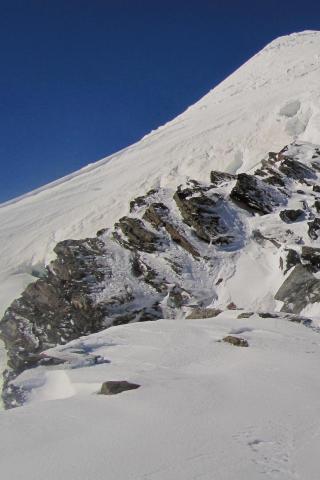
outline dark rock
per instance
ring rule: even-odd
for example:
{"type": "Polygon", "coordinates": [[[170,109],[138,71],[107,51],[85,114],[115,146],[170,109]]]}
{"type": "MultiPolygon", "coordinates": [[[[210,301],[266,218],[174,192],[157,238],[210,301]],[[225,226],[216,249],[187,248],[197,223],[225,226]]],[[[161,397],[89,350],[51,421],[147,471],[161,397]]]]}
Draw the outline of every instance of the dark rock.
{"type": "Polygon", "coordinates": [[[285,188],[286,187],[286,183],[284,179],[280,174],[276,173],[274,173],[274,174],[264,179],[264,181],[270,185],[274,185],[273,186],[285,188]]]}
{"type": "Polygon", "coordinates": [[[237,310],[238,307],[237,306],[234,302],[230,302],[227,306],[227,309],[230,310],[237,310]]]}
{"type": "Polygon", "coordinates": [[[246,318],[250,318],[254,313],[255,312],[242,312],[244,313],[240,313],[237,318],[240,319],[246,318]]]}
{"type": "Polygon", "coordinates": [[[122,232],[127,238],[129,242],[125,244],[128,248],[141,250],[150,253],[154,252],[159,249],[161,242],[161,238],[151,231],[146,228],[143,222],[139,219],[127,217],[122,217],[119,221],[115,226],[116,228],[120,228],[122,232]]]}
{"type": "Polygon", "coordinates": [[[269,176],[268,175],[268,173],[264,170],[260,168],[254,171],[254,175],[265,177],[269,176]]]}
{"type": "Polygon", "coordinates": [[[290,209],[286,210],[282,210],[279,214],[280,217],[282,221],[283,221],[286,223],[290,223],[295,222],[304,218],[304,211],[301,209],[293,210],[295,209],[290,209]]]}
{"type": "Polygon", "coordinates": [[[285,195],[275,188],[269,185],[263,180],[259,180],[254,176],[243,173],[238,175],[238,180],[230,195],[231,199],[244,208],[257,212],[263,215],[270,213],[274,210],[275,207],[285,204],[287,201],[285,195]]]}
{"type": "Polygon", "coordinates": [[[201,239],[207,242],[211,242],[217,244],[228,244],[234,239],[229,233],[229,228],[220,214],[219,211],[224,203],[224,200],[218,195],[213,195],[210,197],[204,195],[203,191],[195,191],[189,188],[182,189],[180,186],[174,195],[174,198],[183,218],[184,222],[195,230],[196,235],[201,239]]]}
{"type": "MultiPolygon", "coordinates": [[[[312,167],[317,171],[320,172],[320,162],[318,161],[314,161],[312,162],[311,163],[312,167]]],[[[311,158],[318,158],[318,155],[314,156],[311,158]]]]}
{"type": "Polygon", "coordinates": [[[286,249],[285,251],[287,252],[286,261],[286,267],[284,271],[284,275],[285,274],[293,267],[300,263],[300,259],[299,255],[297,251],[292,249],[286,249]]]}
{"type": "Polygon", "coordinates": [[[310,222],[308,222],[308,233],[309,237],[313,240],[315,240],[317,239],[319,235],[320,225],[320,218],[316,218],[310,222]]]}
{"type": "Polygon", "coordinates": [[[229,343],[234,346],[243,347],[249,347],[249,345],[248,341],[240,337],[237,337],[229,335],[229,336],[224,337],[223,340],[224,342],[229,343]]]}
{"type": "Polygon", "coordinates": [[[316,199],[314,205],[315,210],[316,208],[317,213],[320,213],[320,199],[316,199]]]}
{"type": "Polygon", "coordinates": [[[8,366],[18,373],[24,369],[37,363],[37,354],[54,345],[63,343],[103,328],[104,324],[104,310],[94,305],[91,293],[99,291],[99,286],[103,280],[105,275],[98,259],[104,254],[104,244],[98,238],[75,241],[65,241],[58,244],[54,250],[58,256],[51,265],[47,273],[47,278],[40,279],[28,286],[19,299],[15,300],[7,310],[1,322],[1,337],[4,341],[8,354],[8,366]]]}
{"type": "Polygon", "coordinates": [[[141,386],[140,385],[133,383],[125,381],[107,381],[102,384],[101,389],[99,393],[103,395],[113,395],[121,393],[125,391],[136,389],[137,389],[141,386]]]}
{"type": "Polygon", "coordinates": [[[153,195],[158,192],[157,191],[156,189],[152,189],[148,191],[146,195],[141,196],[137,197],[133,200],[130,203],[130,213],[131,213],[138,208],[142,207],[148,204],[148,199],[153,195]]]}
{"type": "Polygon", "coordinates": [[[215,185],[215,186],[219,186],[225,183],[227,183],[231,181],[236,179],[236,175],[230,174],[225,172],[215,171],[211,171],[210,176],[211,183],[215,185]]]}
{"type": "Polygon", "coordinates": [[[175,287],[169,288],[167,303],[168,307],[176,308],[180,308],[189,301],[190,297],[188,293],[183,289],[177,285],[173,286],[175,287]]]}
{"type": "Polygon", "coordinates": [[[198,307],[200,308],[195,308],[190,312],[186,318],[187,319],[199,319],[212,318],[218,316],[221,312],[222,314],[222,310],[214,308],[204,308],[198,307]]]}
{"type": "Polygon", "coordinates": [[[307,267],[299,264],[292,271],[288,277],[284,282],[276,294],[274,299],[284,302],[281,311],[285,312],[298,314],[310,303],[320,302],[320,280],[314,277],[307,267]]]}
{"type": "Polygon", "coordinates": [[[302,316],[296,315],[286,315],[285,318],[287,320],[294,323],[298,323],[303,325],[309,327],[312,325],[312,320],[308,318],[302,316]]]}
{"type": "Polygon", "coordinates": [[[309,247],[307,246],[303,246],[302,248],[301,259],[302,259],[304,264],[306,263],[311,272],[316,272],[320,270],[320,248],[309,247]]]}
{"type": "Polygon", "coordinates": [[[315,192],[319,193],[320,191],[320,185],[313,185],[312,190],[315,192]]]}
{"type": "Polygon", "coordinates": [[[260,312],[258,313],[259,317],[264,318],[279,318],[279,314],[275,313],[265,312],[260,312]]]}
{"type": "Polygon", "coordinates": [[[282,173],[291,178],[299,181],[303,181],[306,179],[315,179],[316,175],[314,171],[309,167],[298,161],[291,158],[286,158],[279,167],[279,169],[282,173]]]}
{"type": "Polygon", "coordinates": [[[149,205],[144,214],[143,218],[156,228],[164,227],[165,229],[172,239],[175,242],[195,257],[199,257],[200,255],[196,249],[191,243],[173,223],[168,220],[168,214],[169,210],[164,204],[160,203],[156,203],[149,205]]]}

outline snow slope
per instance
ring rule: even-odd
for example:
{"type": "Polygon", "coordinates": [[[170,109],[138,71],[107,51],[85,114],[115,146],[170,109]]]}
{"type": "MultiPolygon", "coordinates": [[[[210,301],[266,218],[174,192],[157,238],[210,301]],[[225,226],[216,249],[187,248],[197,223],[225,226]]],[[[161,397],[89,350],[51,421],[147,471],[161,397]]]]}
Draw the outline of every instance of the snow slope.
{"type": "Polygon", "coordinates": [[[210,169],[219,169],[231,172],[248,170],[270,150],[278,150],[296,138],[320,144],[320,32],[304,32],[277,39],[269,45],[193,106],[169,123],[146,136],[138,143],[56,182],[0,206],[0,245],[2,254],[0,260],[0,307],[1,313],[41,271],[46,263],[52,258],[52,249],[57,242],[66,238],[79,238],[92,235],[101,227],[112,226],[114,221],[127,212],[128,202],[138,194],[143,194],[152,186],[175,186],[189,177],[207,180],[210,169]]]}
{"type": "Polygon", "coordinates": [[[246,319],[237,319],[239,312],[229,312],[207,320],[164,320],[114,327],[59,348],[57,353],[71,361],[70,366],[42,367],[24,372],[19,381],[34,387],[28,406],[0,413],[0,461],[3,478],[14,480],[55,480],[60,477],[72,480],[119,480],[228,480],[235,479],[258,480],[319,480],[318,454],[320,446],[320,388],[318,367],[320,360],[320,336],[316,330],[279,319],[253,317],[246,319]],[[105,380],[128,380],[140,384],[141,388],[112,396],[96,395],[105,380]],[[249,348],[240,348],[219,341],[229,333],[248,339],[249,348]],[[85,367],[88,353],[104,356],[110,363],[85,367]]]}

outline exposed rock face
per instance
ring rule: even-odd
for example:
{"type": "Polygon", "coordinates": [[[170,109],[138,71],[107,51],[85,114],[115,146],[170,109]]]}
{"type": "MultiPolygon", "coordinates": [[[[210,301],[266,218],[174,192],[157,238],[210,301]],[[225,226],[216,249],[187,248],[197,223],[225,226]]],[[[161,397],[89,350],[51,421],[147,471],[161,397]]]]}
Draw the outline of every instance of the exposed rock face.
{"type": "Polygon", "coordinates": [[[236,179],[237,178],[236,175],[233,175],[225,172],[217,171],[212,171],[210,174],[210,178],[211,182],[214,186],[218,186],[236,179]]]}
{"type": "Polygon", "coordinates": [[[193,190],[189,188],[183,189],[179,187],[174,196],[176,203],[186,224],[192,227],[199,238],[207,242],[222,244],[231,242],[233,238],[229,233],[229,228],[219,211],[225,201],[217,194],[210,196],[204,195],[204,191],[199,189],[193,190]]]}
{"type": "Polygon", "coordinates": [[[285,158],[285,159],[280,166],[279,169],[286,176],[296,180],[304,182],[306,178],[307,179],[316,179],[316,174],[312,169],[300,162],[291,158],[285,158]]]}
{"type": "Polygon", "coordinates": [[[299,314],[308,304],[318,302],[320,301],[320,280],[314,277],[307,267],[302,265],[297,265],[293,270],[275,295],[275,299],[284,302],[281,311],[291,313],[299,314]]]}
{"type": "Polygon", "coordinates": [[[317,240],[319,236],[320,226],[320,218],[315,218],[313,221],[309,222],[308,223],[309,228],[308,229],[308,233],[309,237],[313,240],[317,240]]]}
{"type": "Polygon", "coordinates": [[[285,204],[287,200],[285,195],[275,188],[269,185],[263,180],[261,180],[252,175],[242,173],[238,175],[237,182],[231,193],[230,197],[240,205],[248,209],[259,213],[263,215],[270,213],[274,210],[275,207],[285,204]]]}
{"type": "Polygon", "coordinates": [[[179,231],[179,228],[169,221],[168,217],[169,213],[169,209],[164,204],[160,203],[154,203],[149,205],[144,214],[143,218],[153,225],[154,228],[158,229],[163,226],[167,232],[170,236],[173,241],[177,243],[188,252],[195,257],[199,257],[200,255],[196,249],[185,237],[181,231],[179,231]]]}
{"type": "Polygon", "coordinates": [[[292,249],[287,249],[286,251],[288,252],[286,258],[286,265],[284,271],[285,274],[293,267],[300,263],[301,263],[300,258],[300,257],[297,251],[292,249]]]}
{"type": "Polygon", "coordinates": [[[316,272],[320,270],[320,248],[309,247],[307,246],[303,246],[302,248],[301,259],[302,259],[304,264],[307,264],[309,270],[313,272],[316,272]]]}
{"type": "Polygon", "coordinates": [[[126,245],[134,249],[138,248],[143,251],[151,253],[155,251],[160,248],[161,240],[156,234],[146,228],[142,221],[138,219],[134,218],[126,217],[122,217],[116,225],[116,229],[118,226],[126,237],[127,237],[129,241],[126,245]]]}
{"type": "Polygon", "coordinates": [[[99,292],[106,273],[103,267],[104,245],[100,239],[96,238],[77,241],[69,240],[59,243],[54,250],[58,258],[53,262],[48,270],[47,278],[40,279],[28,286],[19,299],[15,300],[4,316],[1,323],[1,335],[9,352],[8,366],[18,372],[37,363],[37,354],[59,343],[64,343],[80,336],[102,329],[106,324],[104,320],[106,313],[102,305],[95,305],[92,296],[93,292],[99,292]]]}

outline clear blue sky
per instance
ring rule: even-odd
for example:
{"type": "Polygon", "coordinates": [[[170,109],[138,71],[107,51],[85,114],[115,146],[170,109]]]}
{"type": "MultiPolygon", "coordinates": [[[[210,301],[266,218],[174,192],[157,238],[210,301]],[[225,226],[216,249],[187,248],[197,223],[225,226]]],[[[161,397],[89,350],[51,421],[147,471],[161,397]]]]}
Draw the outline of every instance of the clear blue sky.
{"type": "Polygon", "coordinates": [[[171,119],[197,100],[271,40],[280,35],[307,29],[320,29],[320,2],[316,0],[218,1],[188,0],[0,0],[0,144],[1,178],[0,201],[4,201],[42,185],[112,153],[136,141],[151,130],[171,119]]]}

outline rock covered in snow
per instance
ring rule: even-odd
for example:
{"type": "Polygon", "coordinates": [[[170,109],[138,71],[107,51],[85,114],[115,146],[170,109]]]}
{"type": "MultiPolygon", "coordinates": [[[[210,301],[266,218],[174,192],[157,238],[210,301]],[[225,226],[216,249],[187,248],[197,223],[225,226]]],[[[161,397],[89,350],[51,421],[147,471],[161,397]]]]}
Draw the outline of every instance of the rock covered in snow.
{"type": "Polygon", "coordinates": [[[59,242],[55,248],[56,258],[47,268],[44,275],[26,288],[22,294],[7,310],[1,322],[1,337],[5,342],[8,354],[8,370],[5,374],[3,397],[7,407],[17,406],[24,399],[23,391],[10,387],[13,378],[23,370],[43,363],[42,351],[85,335],[99,331],[112,325],[186,315],[190,318],[214,317],[224,310],[235,310],[243,308],[248,312],[257,311],[253,306],[269,287],[268,302],[260,302],[260,311],[273,311],[276,300],[283,302],[282,311],[298,314],[309,305],[320,302],[319,280],[313,275],[319,268],[316,247],[306,243],[317,238],[320,220],[314,200],[314,187],[319,184],[319,171],[312,166],[313,158],[318,147],[308,144],[292,144],[278,153],[270,153],[255,173],[234,175],[211,172],[211,182],[206,183],[190,180],[174,190],[164,188],[152,189],[145,195],[131,201],[129,214],[120,218],[113,229],[101,228],[96,237],[59,242]],[[256,268],[262,269],[270,251],[268,268],[278,279],[274,285],[264,287],[265,270],[257,280],[247,281],[246,275],[256,268]],[[302,200],[298,185],[302,182],[306,191],[302,200]],[[248,259],[255,255],[260,260],[248,265],[248,259]],[[281,278],[291,269],[289,277],[281,278]],[[290,176],[284,173],[290,167],[290,176]],[[255,211],[261,216],[251,216],[255,211]],[[286,224],[290,220],[290,230],[286,224]]]}

